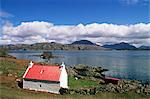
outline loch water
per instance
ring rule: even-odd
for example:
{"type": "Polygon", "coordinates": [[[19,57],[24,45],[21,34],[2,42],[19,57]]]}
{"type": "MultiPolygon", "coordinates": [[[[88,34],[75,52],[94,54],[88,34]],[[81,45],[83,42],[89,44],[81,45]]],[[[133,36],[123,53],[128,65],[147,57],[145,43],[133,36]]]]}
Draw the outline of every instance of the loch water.
{"type": "Polygon", "coordinates": [[[134,51],[128,50],[120,51],[116,50],[108,51],[94,50],[74,51],[70,51],[58,50],[50,51],[48,52],[52,52],[53,55],[58,56],[55,58],[53,58],[49,60],[43,59],[37,55],[41,55],[43,52],[43,50],[35,50],[27,51],[21,50],[17,50],[15,51],[11,51],[8,53],[18,58],[19,59],[27,59],[39,62],[43,62],[47,61],[53,63],[58,63],[65,62],[66,66],[73,66],[79,64],[84,64],[90,66],[100,66],[110,70],[107,72],[105,72],[105,75],[108,76],[126,79],[139,80],[143,82],[150,82],[150,51],[134,51]]]}

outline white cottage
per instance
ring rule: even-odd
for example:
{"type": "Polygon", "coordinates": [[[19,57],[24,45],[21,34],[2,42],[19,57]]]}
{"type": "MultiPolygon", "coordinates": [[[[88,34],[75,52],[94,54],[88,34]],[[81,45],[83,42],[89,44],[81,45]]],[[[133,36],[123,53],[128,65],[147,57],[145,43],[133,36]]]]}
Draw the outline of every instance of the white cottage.
{"type": "Polygon", "coordinates": [[[63,62],[61,66],[48,66],[38,65],[31,62],[30,62],[28,67],[23,77],[23,88],[26,89],[32,90],[43,91],[54,93],[60,94],[59,93],[60,88],[68,88],[68,77],[65,67],[64,63],[63,62]]]}

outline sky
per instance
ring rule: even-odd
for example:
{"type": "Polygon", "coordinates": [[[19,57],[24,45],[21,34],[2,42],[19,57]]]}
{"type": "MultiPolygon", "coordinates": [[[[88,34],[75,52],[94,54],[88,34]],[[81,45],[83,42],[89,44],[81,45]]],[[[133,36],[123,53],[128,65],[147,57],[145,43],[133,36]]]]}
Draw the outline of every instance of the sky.
{"type": "Polygon", "coordinates": [[[29,44],[41,42],[56,42],[68,44],[73,42],[73,41],[85,39],[101,45],[106,44],[110,44],[122,42],[126,42],[137,46],[144,45],[150,45],[150,5],[149,0],[0,0],[0,26],[1,24],[0,31],[0,44],[29,44]]]}

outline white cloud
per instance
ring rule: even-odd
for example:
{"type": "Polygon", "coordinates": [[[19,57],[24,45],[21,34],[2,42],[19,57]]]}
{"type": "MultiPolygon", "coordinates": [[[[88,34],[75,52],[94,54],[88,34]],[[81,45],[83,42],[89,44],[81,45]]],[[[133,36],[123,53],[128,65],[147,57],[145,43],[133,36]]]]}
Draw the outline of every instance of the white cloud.
{"type": "Polygon", "coordinates": [[[139,2],[139,0],[123,0],[128,4],[135,4],[139,2]]]}
{"type": "Polygon", "coordinates": [[[146,5],[149,4],[149,0],[118,0],[121,2],[125,4],[129,5],[140,4],[138,3],[146,5]]]}
{"type": "Polygon", "coordinates": [[[124,42],[122,41],[128,42],[132,44],[139,45],[143,44],[146,45],[150,45],[150,23],[148,24],[141,23],[132,25],[121,25],[102,23],[103,24],[94,23],[85,25],[81,24],[77,25],[54,25],[53,23],[45,22],[33,21],[35,22],[23,22],[19,25],[18,26],[14,26],[11,24],[7,24],[2,27],[2,33],[3,33],[0,38],[0,43],[3,44],[8,44],[13,43],[11,44],[22,43],[29,43],[44,42],[48,42],[53,41],[63,43],[70,43],[76,40],[86,39],[91,41],[95,43],[103,44],[110,43],[115,43],[124,42]]]}

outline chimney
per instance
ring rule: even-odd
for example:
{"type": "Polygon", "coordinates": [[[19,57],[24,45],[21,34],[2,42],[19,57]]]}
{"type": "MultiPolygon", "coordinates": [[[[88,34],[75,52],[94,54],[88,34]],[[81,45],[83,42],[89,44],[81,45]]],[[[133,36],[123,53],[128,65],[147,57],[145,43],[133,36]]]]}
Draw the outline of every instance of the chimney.
{"type": "Polygon", "coordinates": [[[31,61],[30,62],[28,65],[29,69],[30,68],[32,67],[34,63],[31,61]]]}
{"type": "Polygon", "coordinates": [[[65,65],[63,61],[61,65],[64,69],[65,67],[65,65]]]}

